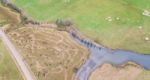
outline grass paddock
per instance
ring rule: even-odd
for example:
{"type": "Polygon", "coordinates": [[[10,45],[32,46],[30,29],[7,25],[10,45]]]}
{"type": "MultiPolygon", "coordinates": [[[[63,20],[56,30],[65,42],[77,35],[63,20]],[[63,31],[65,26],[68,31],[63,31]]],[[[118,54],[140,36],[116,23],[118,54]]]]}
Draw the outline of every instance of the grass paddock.
{"type": "Polygon", "coordinates": [[[150,37],[149,33],[150,31],[150,26],[149,28],[150,22],[150,17],[144,16],[142,14],[144,10],[146,10],[150,11],[150,1],[148,0],[11,0],[15,3],[25,11],[30,18],[41,21],[54,22],[56,19],[61,18],[71,18],[77,26],[78,30],[88,37],[105,46],[114,49],[121,49],[130,50],[141,53],[148,54],[150,53],[150,41],[144,41],[145,37],[150,37]],[[142,29],[139,29],[139,26],[142,26],[142,29]]]}
{"type": "Polygon", "coordinates": [[[13,61],[9,53],[9,52],[3,43],[1,39],[0,40],[0,80],[23,80],[23,79],[18,69],[17,70],[17,65],[16,67],[15,62],[13,62],[13,61]]]}

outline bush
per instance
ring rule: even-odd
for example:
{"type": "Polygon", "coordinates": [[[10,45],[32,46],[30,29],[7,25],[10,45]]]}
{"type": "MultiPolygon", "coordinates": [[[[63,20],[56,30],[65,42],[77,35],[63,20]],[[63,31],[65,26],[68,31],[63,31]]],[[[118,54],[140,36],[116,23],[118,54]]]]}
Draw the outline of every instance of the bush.
{"type": "Polygon", "coordinates": [[[72,26],[73,24],[74,23],[70,20],[72,19],[61,20],[63,19],[57,19],[56,22],[57,26],[60,27],[72,26]]]}
{"type": "Polygon", "coordinates": [[[70,19],[66,19],[64,22],[64,26],[72,26],[73,24],[72,20],[70,19]]]}
{"type": "Polygon", "coordinates": [[[63,27],[64,25],[64,23],[62,19],[57,19],[56,21],[56,25],[59,27],[63,27]]]}

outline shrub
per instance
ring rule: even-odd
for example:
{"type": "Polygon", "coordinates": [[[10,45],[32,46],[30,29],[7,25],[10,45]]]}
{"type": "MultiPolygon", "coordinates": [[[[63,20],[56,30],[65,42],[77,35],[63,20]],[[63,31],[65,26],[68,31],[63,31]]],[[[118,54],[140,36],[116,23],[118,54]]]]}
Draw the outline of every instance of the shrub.
{"type": "Polygon", "coordinates": [[[60,27],[72,26],[73,24],[74,23],[70,20],[72,19],[61,20],[63,19],[57,19],[56,22],[57,26],[60,27]]]}
{"type": "Polygon", "coordinates": [[[59,27],[63,27],[64,25],[63,20],[61,19],[57,19],[56,21],[56,25],[59,27]]]}

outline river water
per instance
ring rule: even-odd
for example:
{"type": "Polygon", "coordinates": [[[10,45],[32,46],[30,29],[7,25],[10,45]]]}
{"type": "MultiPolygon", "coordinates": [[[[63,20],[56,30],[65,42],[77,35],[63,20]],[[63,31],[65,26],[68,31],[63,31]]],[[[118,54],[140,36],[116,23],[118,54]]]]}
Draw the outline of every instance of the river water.
{"type": "Polygon", "coordinates": [[[94,70],[102,65],[102,64],[107,63],[111,64],[115,66],[117,66],[125,64],[130,61],[131,62],[133,62],[148,70],[150,70],[150,55],[146,55],[137,53],[131,51],[119,50],[112,50],[108,48],[106,48],[100,45],[94,44],[96,43],[91,42],[88,40],[82,39],[74,33],[72,32],[69,33],[74,40],[79,44],[89,49],[91,54],[90,55],[88,60],[81,66],[77,72],[76,76],[76,80],[88,80],[89,76],[94,70]]]}

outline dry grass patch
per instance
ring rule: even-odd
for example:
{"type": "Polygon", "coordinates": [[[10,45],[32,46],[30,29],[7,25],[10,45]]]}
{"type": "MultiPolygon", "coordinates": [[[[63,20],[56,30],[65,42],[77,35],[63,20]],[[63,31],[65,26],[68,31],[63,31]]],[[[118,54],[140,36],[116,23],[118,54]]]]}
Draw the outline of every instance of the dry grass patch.
{"type": "Polygon", "coordinates": [[[135,64],[131,63],[127,64],[129,65],[122,66],[122,68],[118,68],[114,67],[113,66],[109,64],[105,64],[102,66],[98,68],[93,72],[89,78],[91,78],[88,80],[148,80],[150,76],[150,72],[149,71],[145,72],[146,71],[140,68],[140,67],[135,64]],[[144,73],[146,74],[143,74],[144,73]]]}
{"type": "Polygon", "coordinates": [[[17,13],[13,12],[9,9],[4,7],[0,4],[0,23],[11,23],[16,24],[20,22],[19,15],[17,13]]]}
{"type": "Polygon", "coordinates": [[[27,62],[31,69],[38,79],[39,80],[72,80],[75,73],[75,69],[80,67],[80,65],[84,62],[88,55],[88,50],[82,47],[72,40],[69,35],[65,32],[55,30],[55,29],[44,28],[38,27],[23,27],[9,33],[9,36],[20,52],[24,57],[25,61],[27,62]]]}

